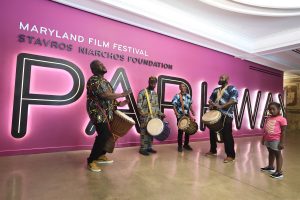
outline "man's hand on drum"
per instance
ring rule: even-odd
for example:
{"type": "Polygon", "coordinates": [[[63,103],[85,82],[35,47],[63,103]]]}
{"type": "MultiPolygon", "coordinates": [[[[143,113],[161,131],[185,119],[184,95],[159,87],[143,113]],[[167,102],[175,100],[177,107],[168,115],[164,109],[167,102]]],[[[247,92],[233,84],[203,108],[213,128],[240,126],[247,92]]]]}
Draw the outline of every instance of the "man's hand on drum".
{"type": "Polygon", "coordinates": [[[195,114],[193,110],[191,110],[191,113],[194,117],[195,115],[195,114]]]}
{"type": "Polygon", "coordinates": [[[119,102],[119,106],[122,107],[128,104],[130,102],[128,100],[124,100],[124,101],[119,102]]]}
{"type": "Polygon", "coordinates": [[[189,116],[191,120],[195,121],[196,119],[194,118],[195,117],[195,114],[194,111],[192,109],[190,109],[190,112],[191,114],[189,114],[189,116]],[[191,115],[193,115],[191,116],[191,115]],[[192,117],[192,116],[194,116],[192,117]]]}
{"type": "Polygon", "coordinates": [[[132,91],[130,90],[128,90],[126,91],[120,94],[123,96],[121,97],[125,97],[132,93],[132,91]]]}
{"type": "Polygon", "coordinates": [[[209,109],[221,109],[224,107],[221,105],[217,104],[210,100],[209,103],[209,109]]]}
{"type": "Polygon", "coordinates": [[[209,108],[210,110],[214,109],[215,105],[210,99],[208,103],[209,103],[209,108]]]}
{"type": "Polygon", "coordinates": [[[218,109],[222,109],[224,107],[221,105],[215,104],[215,107],[218,109]]]}

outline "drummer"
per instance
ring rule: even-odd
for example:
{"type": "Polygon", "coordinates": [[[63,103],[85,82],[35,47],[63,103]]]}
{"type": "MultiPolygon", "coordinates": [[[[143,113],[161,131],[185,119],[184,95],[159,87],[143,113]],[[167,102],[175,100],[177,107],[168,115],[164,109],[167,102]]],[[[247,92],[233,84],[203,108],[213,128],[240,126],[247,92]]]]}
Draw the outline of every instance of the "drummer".
{"type": "MultiPolygon", "coordinates": [[[[187,88],[185,84],[183,83],[182,82],[179,86],[180,92],[174,96],[172,101],[174,113],[175,113],[177,120],[177,125],[179,121],[183,116],[190,116],[190,111],[192,115],[195,116],[192,106],[192,100],[191,95],[187,93],[187,88]]],[[[183,131],[178,128],[178,152],[182,152],[183,150],[183,148],[189,151],[191,151],[193,150],[189,144],[189,139],[190,135],[185,133],[185,137],[184,144],[182,147],[183,140],[182,142],[183,135],[183,131]]]]}
{"type": "MultiPolygon", "coordinates": [[[[222,120],[225,118],[224,128],[222,129],[221,133],[223,136],[224,145],[227,156],[224,160],[224,163],[228,163],[234,161],[235,159],[234,141],[232,133],[232,123],[234,115],[234,104],[237,104],[238,93],[237,88],[233,86],[228,84],[229,76],[225,75],[221,75],[219,78],[218,84],[220,87],[214,89],[210,97],[209,104],[210,109],[215,109],[219,110],[222,114],[222,120]]],[[[210,151],[205,155],[209,156],[218,154],[217,153],[216,133],[210,130],[210,151]]]]}
{"type": "Polygon", "coordinates": [[[111,163],[114,161],[105,156],[106,151],[104,151],[104,147],[107,141],[112,135],[112,134],[109,128],[109,123],[112,119],[114,110],[116,110],[117,106],[123,106],[127,104],[127,100],[119,102],[116,101],[116,99],[121,97],[125,97],[131,93],[131,90],[123,93],[114,93],[113,89],[110,83],[104,78],[104,74],[108,72],[106,68],[99,60],[94,60],[90,65],[91,70],[93,74],[89,79],[87,83],[87,111],[90,118],[96,129],[97,133],[89,158],[87,159],[88,165],[88,169],[95,172],[100,172],[101,168],[96,164],[111,163]]]}
{"type": "Polygon", "coordinates": [[[146,96],[146,90],[149,97],[149,99],[153,117],[164,118],[165,116],[160,110],[159,106],[158,97],[157,93],[154,91],[157,84],[157,78],[153,76],[150,76],[148,82],[148,86],[147,88],[140,91],[138,95],[137,104],[138,111],[140,115],[140,117],[141,127],[140,125],[141,131],[140,135],[141,143],[139,153],[145,156],[151,155],[149,154],[152,153],[157,153],[157,151],[152,148],[153,137],[149,134],[147,132],[146,128],[147,124],[151,119],[152,118],[149,109],[146,96]]]}

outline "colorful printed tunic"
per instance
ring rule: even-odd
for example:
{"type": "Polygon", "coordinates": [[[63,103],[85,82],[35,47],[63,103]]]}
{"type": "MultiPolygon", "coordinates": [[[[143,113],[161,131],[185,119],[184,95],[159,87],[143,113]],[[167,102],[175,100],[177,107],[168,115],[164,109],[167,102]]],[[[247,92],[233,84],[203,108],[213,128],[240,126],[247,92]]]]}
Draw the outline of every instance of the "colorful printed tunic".
{"type": "Polygon", "coordinates": [[[117,106],[117,101],[115,100],[110,100],[104,99],[101,95],[107,92],[114,92],[112,87],[111,85],[105,78],[93,75],[88,81],[87,84],[87,111],[91,120],[94,124],[96,123],[107,122],[107,117],[110,122],[113,118],[113,112],[116,110],[117,106]]]}

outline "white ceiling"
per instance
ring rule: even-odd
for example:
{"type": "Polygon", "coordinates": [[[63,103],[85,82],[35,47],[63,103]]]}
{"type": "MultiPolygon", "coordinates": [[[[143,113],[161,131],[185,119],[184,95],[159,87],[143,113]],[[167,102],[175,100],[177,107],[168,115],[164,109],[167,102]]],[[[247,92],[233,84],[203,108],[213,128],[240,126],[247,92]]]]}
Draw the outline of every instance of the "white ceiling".
{"type": "Polygon", "coordinates": [[[300,48],[300,1],[298,0],[283,0],[84,0],[54,0],[54,1],[96,14],[140,27],[203,46],[236,56],[237,57],[255,62],[288,72],[297,73],[300,68],[300,54],[292,50],[300,48]]]}

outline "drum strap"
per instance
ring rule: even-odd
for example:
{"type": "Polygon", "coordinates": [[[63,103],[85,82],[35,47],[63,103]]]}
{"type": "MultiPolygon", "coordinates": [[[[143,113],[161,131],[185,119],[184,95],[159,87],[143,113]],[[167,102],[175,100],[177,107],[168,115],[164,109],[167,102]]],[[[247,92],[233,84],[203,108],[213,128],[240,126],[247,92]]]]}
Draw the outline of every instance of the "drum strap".
{"type": "Polygon", "coordinates": [[[184,103],[183,102],[183,97],[181,93],[179,93],[181,106],[182,108],[183,115],[185,115],[184,103]]]}
{"type": "Polygon", "coordinates": [[[145,89],[145,93],[146,97],[149,110],[151,117],[152,118],[153,118],[153,114],[152,109],[150,102],[149,95],[147,89],[145,89]]]}
{"type": "Polygon", "coordinates": [[[220,103],[219,102],[223,95],[228,86],[227,84],[222,90],[221,87],[218,91],[216,101],[216,103],[220,103]]]}

